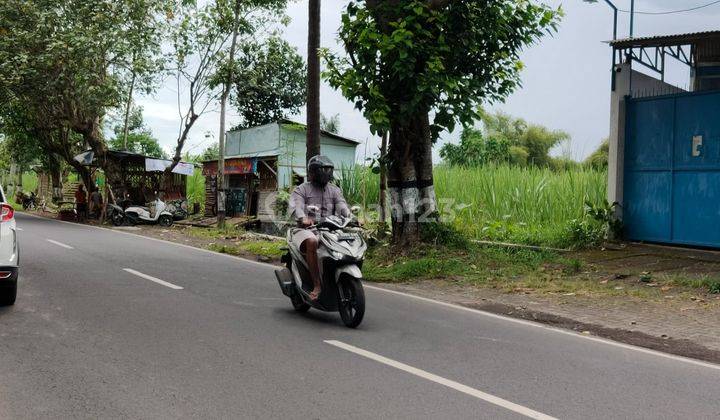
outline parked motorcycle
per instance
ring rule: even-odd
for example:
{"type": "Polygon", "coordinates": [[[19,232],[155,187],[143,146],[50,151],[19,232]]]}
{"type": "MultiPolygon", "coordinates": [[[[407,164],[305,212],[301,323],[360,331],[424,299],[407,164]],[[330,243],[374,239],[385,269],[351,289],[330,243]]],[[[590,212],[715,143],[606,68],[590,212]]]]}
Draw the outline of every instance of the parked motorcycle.
{"type": "Polygon", "coordinates": [[[130,225],[145,224],[159,224],[160,226],[169,227],[173,225],[174,219],[173,214],[167,210],[166,203],[158,198],[149,207],[131,206],[124,210],[125,219],[130,225]]]}
{"type": "Polygon", "coordinates": [[[116,204],[107,203],[106,214],[106,218],[111,221],[114,226],[122,226],[125,222],[126,218],[124,209],[116,204]]]}
{"type": "Polygon", "coordinates": [[[37,200],[35,192],[30,192],[30,194],[29,195],[25,194],[22,195],[22,206],[24,210],[36,210],[37,208],[37,200]]]}
{"type": "Polygon", "coordinates": [[[299,312],[305,312],[312,308],[327,312],[338,311],[343,322],[348,328],[356,328],[362,321],[365,310],[365,297],[362,282],[363,275],[361,270],[367,245],[361,234],[355,219],[332,216],[320,220],[313,228],[319,230],[318,262],[321,269],[322,291],[317,301],[312,301],[309,296],[314,287],[306,260],[299,249],[292,244],[293,229],[287,233],[288,253],[281,258],[286,267],[274,271],[283,294],[289,297],[295,310],[299,312]]]}
{"type": "Polygon", "coordinates": [[[167,204],[166,210],[172,214],[175,221],[187,219],[189,214],[188,211],[188,203],[186,199],[176,199],[178,200],[169,201],[167,204]]]}

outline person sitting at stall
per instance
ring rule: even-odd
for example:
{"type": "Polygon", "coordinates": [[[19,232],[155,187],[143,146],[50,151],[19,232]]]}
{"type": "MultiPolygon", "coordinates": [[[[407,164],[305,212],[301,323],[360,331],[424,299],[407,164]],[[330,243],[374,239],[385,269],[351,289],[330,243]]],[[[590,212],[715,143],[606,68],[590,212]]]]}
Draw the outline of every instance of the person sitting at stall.
{"type": "Polygon", "coordinates": [[[97,185],[92,190],[90,195],[89,206],[89,212],[94,218],[99,219],[102,211],[102,196],[97,185]]]}

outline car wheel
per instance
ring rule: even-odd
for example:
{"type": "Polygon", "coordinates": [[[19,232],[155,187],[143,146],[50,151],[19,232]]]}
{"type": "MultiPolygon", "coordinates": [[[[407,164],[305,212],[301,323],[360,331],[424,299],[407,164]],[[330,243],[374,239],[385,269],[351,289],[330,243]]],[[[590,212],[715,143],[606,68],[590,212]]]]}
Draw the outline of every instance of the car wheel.
{"type": "Polygon", "coordinates": [[[9,306],[14,304],[16,300],[17,292],[17,283],[16,285],[6,288],[0,289],[0,306],[9,306]]]}

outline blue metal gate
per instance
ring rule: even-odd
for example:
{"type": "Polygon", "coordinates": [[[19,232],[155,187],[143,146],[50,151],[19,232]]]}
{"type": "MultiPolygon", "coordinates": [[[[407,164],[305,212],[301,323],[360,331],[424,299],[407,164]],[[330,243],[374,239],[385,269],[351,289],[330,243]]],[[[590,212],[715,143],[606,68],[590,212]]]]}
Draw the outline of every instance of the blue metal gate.
{"type": "Polygon", "coordinates": [[[720,247],[720,93],[692,93],[650,98],[628,100],[627,106],[624,178],[624,198],[623,211],[626,237],[633,240],[714,247],[720,247]]]}

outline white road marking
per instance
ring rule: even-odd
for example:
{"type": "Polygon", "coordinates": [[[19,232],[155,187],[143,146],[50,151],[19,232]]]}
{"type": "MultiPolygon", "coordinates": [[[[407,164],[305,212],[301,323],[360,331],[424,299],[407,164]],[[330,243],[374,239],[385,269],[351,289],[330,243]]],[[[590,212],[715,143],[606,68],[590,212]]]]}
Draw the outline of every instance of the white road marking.
{"type": "Polygon", "coordinates": [[[129,273],[145,279],[156,283],[175,290],[183,290],[183,287],[179,286],[151,276],[145,274],[129,268],[122,269],[129,273]]]}
{"type": "Polygon", "coordinates": [[[555,418],[515,403],[448,379],[385,357],[356,347],[339,341],[331,340],[326,340],[325,343],[400,370],[416,376],[447,387],[506,409],[529,418],[536,419],[554,420],[555,418]]]}
{"type": "MultiPolygon", "coordinates": [[[[645,354],[716,370],[720,371],[720,365],[640,347],[597,337],[585,335],[569,330],[552,327],[542,324],[492,313],[437,300],[397,291],[382,287],[364,284],[365,288],[385,293],[392,294],[424,302],[474,314],[545,330],[599,343],[645,354]]],[[[96,226],[79,224],[60,220],[50,219],[36,215],[25,213],[23,214],[34,218],[62,223],[81,228],[97,229],[135,237],[166,244],[191,249],[199,252],[221,257],[277,270],[278,266],[231,255],[219,253],[201,248],[137,234],[96,226]]]]}
{"type": "Polygon", "coordinates": [[[73,247],[57,241],[49,239],[46,239],[46,241],[53,244],[61,247],[66,249],[70,249],[70,250],[74,249],[73,247]]]}

